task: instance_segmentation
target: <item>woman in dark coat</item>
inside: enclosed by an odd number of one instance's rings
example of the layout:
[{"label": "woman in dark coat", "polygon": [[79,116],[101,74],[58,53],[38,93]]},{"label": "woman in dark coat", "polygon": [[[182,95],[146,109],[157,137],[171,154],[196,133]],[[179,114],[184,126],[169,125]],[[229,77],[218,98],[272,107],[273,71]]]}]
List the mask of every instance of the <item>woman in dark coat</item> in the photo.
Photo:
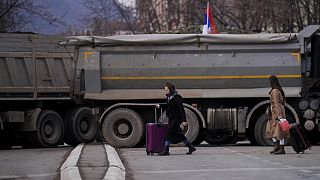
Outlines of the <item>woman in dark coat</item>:
[{"label": "woman in dark coat", "polygon": [[289,137],[289,136],[288,132],[283,132],[280,127],[279,123],[277,119],[280,118],[285,118],[285,107],[284,109],[285,101],[285,95],[283,90],[279,83],[278,79],[275,75],[271,75],[273,76],[270,76],[269,81],[271,87],[271,91],[269,92],[270,98],[270,111],[272,112],[268,112],[268,120],[266,128],[266,138],[271,138],[275,144],[274,149],[269,153],[274,154],[285,154],[284,145],[284,139]]},{"label": "woman in dark coat", "polygon": [[161,155],[170,155],[169,151],[170,143],[175,143],[184,142],[189,149],[187,153],[185,154],[192,154],[196,149],[187,139],[184,134],[180,126],[182,123],[185,127],[187,125],[185,111],[183,105],[183,100],[182,96],[178,94],[176,90],[174,85],[170,83],[166,83],[165,85],[165,89],[167,98],[167,103],[165,104],[160,104],[159,106],[166,110],[166,114],[169,120],[169,127],[168,132],[166,136],[165,143],[165,150],[162,152],[158,154]]}]

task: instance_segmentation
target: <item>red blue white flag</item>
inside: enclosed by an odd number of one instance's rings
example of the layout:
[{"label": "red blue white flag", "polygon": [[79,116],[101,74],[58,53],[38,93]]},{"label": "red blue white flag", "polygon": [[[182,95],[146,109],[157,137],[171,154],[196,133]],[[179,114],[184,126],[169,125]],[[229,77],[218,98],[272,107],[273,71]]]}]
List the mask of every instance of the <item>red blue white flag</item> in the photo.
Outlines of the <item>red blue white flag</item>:
[{"label": "red blue white flag", "polygon": [[213,19],[212,13],[209,2],[207,2],[207,6],[204,18],[204,19],[203,33],[201,34],[218,34],[218,32]]}]

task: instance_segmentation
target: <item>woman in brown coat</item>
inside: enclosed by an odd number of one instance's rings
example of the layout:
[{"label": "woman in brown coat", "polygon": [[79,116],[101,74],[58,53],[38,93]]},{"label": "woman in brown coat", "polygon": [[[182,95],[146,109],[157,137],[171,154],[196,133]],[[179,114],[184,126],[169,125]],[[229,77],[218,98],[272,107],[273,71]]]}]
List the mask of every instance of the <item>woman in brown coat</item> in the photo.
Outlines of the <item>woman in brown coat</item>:
[{"label": "woman in brown coat", "polygon": [[279,123],[277,119],[280,117],[285,119],[285,107],[284,109],[285,101],[285,95],[283,90],[279,83],[278,79],[275,75],[271,75],[269,78],[269,83],[271,87],[271,91],[269,92],[270,98],[270,111],[272,112],[268,112],[268,120],[266,128],[266,138],[271,138],[275,144],[274,149],[269,153],[274,154],[285,154],[284,145],[284,139],[288,137],[288,133],[281,130]]}]

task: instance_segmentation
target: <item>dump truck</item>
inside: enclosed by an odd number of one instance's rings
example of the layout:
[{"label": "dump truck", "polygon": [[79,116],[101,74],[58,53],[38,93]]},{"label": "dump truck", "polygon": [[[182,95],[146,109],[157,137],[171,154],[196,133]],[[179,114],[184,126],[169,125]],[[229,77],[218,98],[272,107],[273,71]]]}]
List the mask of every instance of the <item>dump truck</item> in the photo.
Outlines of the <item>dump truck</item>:
[{"label": "dump truck", "polygon": [[94,108],[89,104],[83,103],[81,99],[74,90],[77,83],[74,78],[74,68],[75,62],[73,57],[74,47],[70,46],[68,48],[59,46],[59,42],[66,38],[63,36],[50,36],[34,34],[14,33],[1,33],[0,36],[0,149],[9,148],[15,145],[27,147],[54,147],[65,142],[72,145],[95,140],[97,132],[97,117],[92,113]]},{"label": "dump truck", "polygon": [[267,33],[251,34],[159,34],[125,35],[105,37],[95,36],[76,36],[67,38],[66,44],[75,46],[75,58],[77,62],[76,73],[85,101],[89,101],[100,107],[100,115],[99,126],[106,141],[116,147],[132,147],[142,145],[145,141],[145,123],[155,122],[154,111],[154,105],[165,102],[164,85],[167,81],[173,83],[184,99],[184,104],[188,126],[184,131],[187,138],[196,145],[204,140],[211,144],[218,144],[233,143],[240,137],[246,137],[252,144],[267,145],[272,143],[269,139],[265,139],[264,135],[267,119],[265,112],[269,103],[269,94],[270,88],[268,80],[270,75],[277,75],[286,95],[286,116],[289,121],[300,123],[306,130],[311,141],[315,142],[319,140],[320,68],[320,44],[319,25],[313,25],[307,27],[299,33],[272,34]]},{"label": "dump truck", "polygon": [[[24,85],[15,88],[11,83],[12,94],[0,83],[0,89],[2,93],[0,110],[1,114],[2,134],[13,131],[5,129],[19,126],[17,134],[29,134],[29,141],[39,141],[39,132],[53,132],[51,126],[44,129],[39,125],[39,117],[30,116],[29,109],[40,112],[54,111],[61,116],[65,136],[62,141],[72,144],[86,141],[77,138],[83,129],[87,130],[93,117],[98,116],[98,131],[108,143],[116,147],[133,147],[145,145],[145,124],[161,117],[154,117],[156,104],[165,102],[164,84],[169,81],[176,86],[178,93],[184,97],[184,104],[188,125],[184,130],[186,136],[195,145],[199,144],[205,140],[210,144],[223,144],[236,142],[238,138],[247,138],[252,144],[267,145],[273,142],[263,137],[267,120],[265,112],[270,102],[268,93],[270,89],[268,79],[270,75],[277,75],[286,95],[286,116],[289,121],[299,123],[303,126],[311,141],[316,142],[320,139],[319,115],[320,93],[320,37],[319,32],[320,26],[312,24],[299,33],[271,34],[267,33],[251,34],[215,34],[211,35],[193,34],[158,34],[124,35],[104,37],[98,36],[75,36],[67,37],[64,42],[60,42],[60,47],[75,48],[69,55],[70,61],[70,77],[66,84],[68,97],[65,101],[57,99],[57,95],[64,95],[61,91],[50,91],[39,97],[41,90],[39,84],[33,85],[33,90],[28,97],[33,97],[38,94],[37,99],[30,99],[26,101],[21,96]],[[76,113],[79,108],[88,110],[88,118],[84,118]],[[1,70],[9,67],[5,64],[0,64]],[[88,121],[75,120],[75,116]],[[165,123],[169,120],[165,117],[162,117]],[[27,108],[31,103],[33,108]],[[13,90],[21,92],[15,94]],[[7,107],[6,103],[12,104]],[[41,99],[45,97],[50,99]]]}]

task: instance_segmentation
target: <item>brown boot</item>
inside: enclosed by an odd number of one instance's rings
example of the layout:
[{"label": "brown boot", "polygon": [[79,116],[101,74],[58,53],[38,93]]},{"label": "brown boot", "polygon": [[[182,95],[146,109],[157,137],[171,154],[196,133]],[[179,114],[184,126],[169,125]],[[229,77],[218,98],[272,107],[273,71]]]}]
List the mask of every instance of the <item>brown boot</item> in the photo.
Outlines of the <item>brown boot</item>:
[{"label": "brown boot", "polygon": [[280,145],[280,149],[279,150],[274,152],[273,154],[285,154],[284,145]]},{"label": "brown boot", "polygon": [[274,143],[274,147],[272,151],[270,151],[270,154],[272,154],[280,149],[279,143],[281,142],[277,141]]}]

